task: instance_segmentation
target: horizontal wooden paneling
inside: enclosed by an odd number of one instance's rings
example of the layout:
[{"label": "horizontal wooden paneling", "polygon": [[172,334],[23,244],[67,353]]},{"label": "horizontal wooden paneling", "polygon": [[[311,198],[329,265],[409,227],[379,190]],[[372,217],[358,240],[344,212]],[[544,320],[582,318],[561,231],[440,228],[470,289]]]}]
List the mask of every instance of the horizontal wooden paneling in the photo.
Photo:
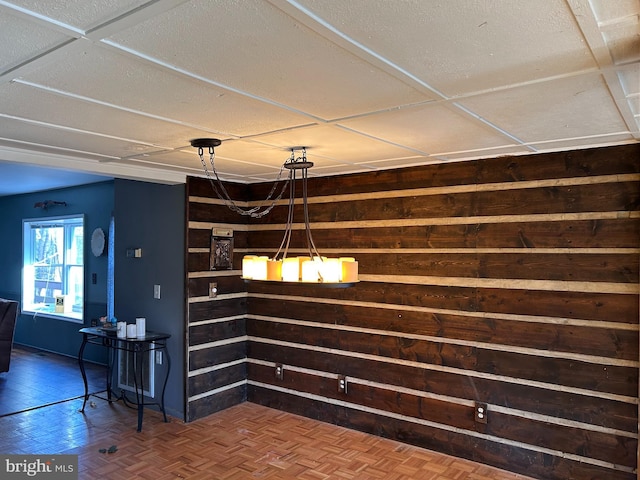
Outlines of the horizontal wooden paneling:
[{"label": "horizontal wooden paneling", "polygon": [[309,369],[337,374],[342,374],[358,379],[378,382],[393,387],[400,387],[468,400],[484,402],[498,406],[512,408],[540,415],[575,421],[633,433],[637,433],[637,404],[593,395],[592,392],[558,388],[553,385],[537,385],[511,378],[486,378],[426,367],[418,362],[393,362],[382,357],[366,358],[360,355],[348,355],[343,352],[331,352],[315,347],[304,348],[303,344],[286,344],[270,342],[260,342],[258,338],[249,341],[248,358],[278,363]]},{"label": "horizontal wooden paneling", "polygon": [[[207,199],[213,199],[217,205],[221,205],[222,201],[218,200],[210,181],[206,178],[200,177],[188,177],[188,196],[201,197]],[[240,202],[248,200],[248,186],[245,184],[233,183],[225,182],[225,187],[231,198]],[[222,214],[226,213],[226,206],[218,212],[222,215]],[[237,217],[235,217],[235,223],[239,223]]]},{"label": "horizontal wooden paneling", "polygon": [[[634,386],[638,380],[636,367],[610,365],[606,367],[589,362],[570,359],[537,356],[535,350],[527,353],[506,352],[465,345],[458,345],[377,335],[352,333],[341,334],[336,349],[348,345],[351,350],[369,355],[377,355],[418,362],[428,366],[432,365],[447,367],[447,371],[454,369],[467,370],[467,375],[472,371],[486,374],[490,378],[507,377],[535,383],[558,385],[584,390],[607,393],[635,398]],[[375,346],[371,346],[371,341],[375,342]]]},{"label": "horizontal wooden paneling", "polygon": [[[331,204],[322,204],[322,208],[309,209],[310,222],[344,222],[374,220],[378,221],[402,219],[428,219],[433,218],[520,215],[548,215],[561,213],[634,211],[638,209],[640,198],[636,181],[614,183],[601,183],[553,187],[513,189],[508,190],[449,193],[408,197],[375,198],[363,200],[355,198],[351,201]],[[271,223],[282,224],[286,222],[287,211],[285,207],[273,209],[269,216],[253,220],[253,223]],[[294,210],[294,218],[303,219],[302,205],[298,205]]]},{"label": "horizontal wooden paneling", "polygon": [[[354,288],[336,290],[320,289],[304,285],[296,285],[286,292],[290,298],[312,299],[317,298],[329,300],[335,298],[345,301],[350,301],[380,304],[382,308],[387,305],[412,308],[419,307],[447,313],[462,312],[471,312],[493,318],[504,316],[524,316],[524,319],[550,321],[557,323],[570,323],[569,319],[627,323],[638,326],[638,299],[637,295],[584,292],[523,290],[516,290],[505,288],[474,288],[454,286],[397,284],[377,282],[358,283]],[[252,293],[282,295],[282,287],[273,284],[254,282],[250,286]]]},{"label": "horizontal wooden paneling", "polygon": [[247,356],[247,347],[244,337],[235,342],[224,343],[204,349],[191,349],[189,353],[189,368],[188,375],[194,371],[203,370],[209,370],[217,366],[244,360]]},{"label": "horizontal wooden paneling", "polygon": [[214,318],[228,317],[240,315],[246,313],[246,300],[243,298],[233,298],[231,299],[219,299],[189,304],[189,322],[191,323]]},{"label": "horizontal wooden paneling", "polygon": [[[357,257],[362,281],[352,288],[333,290],[309,286],[239,281],[240,258],[246,252],[272,255],[280,244],[288,208],[282,202],[262,219],[235,219],[218,200],[207,200],[206,183],[199,179],[190,190],[188,245],[190,403],[200,415],[213,408],[213,399],[239,387],[238,375],[245,367],[249,400],[545,479],[595,479],[632,480],[637,466],[640,238],[640,149],[639,145],[481,160],[309,180],[309,212],[315,244],[322,253]],[[226,273],[209,271],[210,228],[236,223],[234,270]],[[235,188],[236,197],[252,205],[268,193],[270,183]],[[296,205],[291,247],[296,253],[305,251],[301,206]],[[474,422],[473,403],[488,404],[488,424]],[[220,299],[207,300],[210,279],[218,280]],[[346,394],[337,392],[337,375],[346,375],[350,386]],[[284,380],[275,379],[274,364],[284,364]],[[246,329],[238,328],[240,319],[246,320]]]},{"label": "horizontal wooden paneling", "polygon": [[188,397],[196,396],[239,382],[245,382],[247,375],[245,362],[242,363],[236,364],[231,366],[210,371],[209,372],[193,376],[188,378]]},{"label": "horizontal wooden paneling", "polygon": [[638,283],[638,266],[637,255],[623,254],[537,253],[451,253],[425,253],[390,253],[374,254],[358,254],[359,269],[362,274],[392,275],[401,272],[405,275],[422,275],[450,277],[540,279],[545,280]]},{"label": "horizontal wooden paneling", "polygon": [[476,239],[476,247],[481,248],[489,246],[496,248],[600,248],[608,249],[613,248],[638,248],[637,240],[640,236],[640,223],[637,218],[621,218],[617,219],[609,219],[578,221],[537,222],[519,223],[484,224],[478,225]]},{"label": "horizontal wooden paneling", "polygon": [[[546,350],[558,352],[554,356],[561,356],[563,352],[592,357],[605,357],[613,363],[617,360],[638,361],[638,333],[636,329],[619,329],[615,323],[610,323],[605,326],[589,326],[588,322],[582,325],[530,322],[487,317],[473,317],[442,313],[380,308],[376,306],[360,306],[342,305],[337,301],[331,305],[309,302],[291,302],[291,314],[285,318],[292,322],[301,321],[319,327],[323,324],[336,325],[336,334],[341,335],[360,329],[373,333],[386,333],[400,339],[427,337],[435,342],[440,341],[448,343],[500,346],[501,350],[507,350],[509,346],[541,351]],[[249,314],[269,318],[283,318],[280,308],[282,300],[277,298],[259,298],[251,298]],[[273,328],[292,328],[286,325],[273,325]],[[251,327],[255,327],[255,322],[250,322]]]},{"label": "horizontal wooden paneling", "polygon": [[[414,226],[329,229],[313,230],[314,241],[326,248],[345,248],[345,245],[357,245],[361,248],[387,249],[392,248],[599,248],[638,248],[637,240],[640,235],[640,222],[635,218],[604,219],[594,220],[550,221],[441,225]],[[249,242],[253,249],[274,249],[282,239],[282,231],[257,231],[248,233]],[[304,245],[304,230],[293,231],[292,245],[299,248]]]},{"label": "horizontal wooden paneling", "polygon": [[278,397],[277,389],[284,389],[298,392],[301,397],[312,395],[325,398],[329,401],[334,400],[392,413],[439,424],[444,428],[461,429],[474,433],[476,432],[529,445],[531,439],[546,436],[545,446],[549,449],[565,451],[575,455],[584,455],[587,451],[591,457],[603,461],[613,461],[619,465],[633,466],[635,462],[635,453],[637,446],[637,439],[630,436],[618,435],[596,431],[586,431],[575,425],[552,424],[543,420],[523,417],[510,413],[494,411],[490,412],[491,422],[484,424],[474,422],[473,408],[471,405],[422,396],[418,394],[381,388],[376,385],[367,385],[347,380],[349,396],[337,391],[335,378],[315,375],[311,372],[302,372],[294,370],[286,370],[283,380],[275,380],[272,366],[251,363],[247,366],[250,384],[260,384],[265,386],[263,393],[269,397]]},{"label": "horizontal wooden paneling", "polygon": [[[246,400],[246,330],[244,317],[246,313],[246,286],[237,274],[230,270],[214,271],[210,270],[210,253],[212,230],[216,228],[233,230],[234,248],[246,247],[247,236],[244,226],[245,221],[215,198],[209,180],[189,177],[187,184],[188,205],[187,216],[187,329],[187,361],[185,366],[187,407],[187,418],[192,421]],[[228,185],[228,190],[233,199],[245,202],[247,189],[245,185]],[[218,297],[209,298],[209,283],[217,283]],[[240,266],[241,256],[235,254],[234,264]]]},{"label": "horizontal wooden paneling", "polygon": [[513,157],[503,157],[477,160],[478,171],[477,182],[482,183],[527,181],[557,178],[581,178],[595,176],[640,173],[640,165],[638,161],[638,145],[625,145],[614,148],[599,148],[574,151],[552,153],[521,158]]},{"label": "horizontal wooden paneling", "polygon": [[210,395],[189,401],[188,417],[188,421],[192,421],[212,414],[243,402],[247,400],[247,391],[246,384],[242,383],[241,385],[233,385],[227,389],[223,389]]},{"label": "horizontal wooden paneling", "polygon": [[190,345],[193,346],[218,341],[225,340],[245,335],[245,322],[244,318],[239,320],[221,321],[216,323],[199,325],[190,327]]},{"label": "horizontal wooden paneling", "polygon": [[634,324],[637,329],[638,319],[638,296],[608,293],[553,291],[522,290],[488,289],[478,289],[478,294],[476,298],[478,310],[496,313],[506,313],[548,317],[559,319],[560,323],[564,318],[616,322]]}]

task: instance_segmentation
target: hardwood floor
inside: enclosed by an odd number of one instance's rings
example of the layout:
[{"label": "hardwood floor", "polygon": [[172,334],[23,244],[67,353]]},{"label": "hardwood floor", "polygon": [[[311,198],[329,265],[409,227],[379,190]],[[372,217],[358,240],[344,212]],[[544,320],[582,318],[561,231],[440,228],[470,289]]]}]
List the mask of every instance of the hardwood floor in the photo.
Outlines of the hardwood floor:
[{"label": "hardwood floor", "polygon": [[[297,479],[474,480],[517,480],[525,477],[385,439],[271,409],[251,403],[244,403],[197,421],[186,424],[179,419],[171,418],[169,423],[163,422],[161,413],[151,410],[146,410],[142,432],[136,432],[136,412],[120,403],[110,403],[92,396],[92,405],[83,413],[79,412],[83,400],[76,398],[0,418],[0,453],[77,454],[79,458],[79,479],[211,479],[230,480],[255,478],[266,479]],[[118,449],[113,453],[101,453],[111,447]]]},{"label": "hardwood floor", "polygon": [[[84,388],[77,359],[18,345],[13,346],[9,372],[0,373],[0,417],[79,397],[83,395]],[[106,367],[86,362],[86,371],[90,394],[94,393],[105,389]]]}]

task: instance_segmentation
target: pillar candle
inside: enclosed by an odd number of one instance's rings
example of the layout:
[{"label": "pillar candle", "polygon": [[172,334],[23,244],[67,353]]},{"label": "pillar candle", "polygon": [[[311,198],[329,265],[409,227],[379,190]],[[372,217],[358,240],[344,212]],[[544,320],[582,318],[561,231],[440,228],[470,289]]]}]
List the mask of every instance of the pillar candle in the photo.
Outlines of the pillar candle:
[{"label": "pillar candle", "polygon": [[136,329],[136,325],[134,324],[127,324],[127,338],[136,338],[137,334]]}]

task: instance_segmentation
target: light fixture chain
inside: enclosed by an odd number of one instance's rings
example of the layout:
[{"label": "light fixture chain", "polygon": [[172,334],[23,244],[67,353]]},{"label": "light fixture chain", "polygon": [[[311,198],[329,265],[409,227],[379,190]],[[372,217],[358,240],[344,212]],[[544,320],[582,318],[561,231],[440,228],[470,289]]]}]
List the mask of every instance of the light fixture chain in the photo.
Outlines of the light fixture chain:
[{"label": "light fixture chain", "polygon": [[[277,177],[265,201],[271,200],[271,203],[262,209],[259,205],[250,209],[244,209],[238,206],[230,196],[224,185],[220,179],[214,164],[215,155],[213,147],[209,147],[209,160],[211,167],[210,171],[205,160],[203,148],[199,146],[198,152],[204,171],[215,193],[224,203],[227,207],[236,213],[254,218],[260,218],[268,214],[282,198],[287,187],[290,181],[290,175],[284,183],[277,197],[272,198],[278,184],[281,180],[282,174],[284,170],[284,166],[281,167]],[[211,173],[215,176],[215,180],[212,178]]]}]

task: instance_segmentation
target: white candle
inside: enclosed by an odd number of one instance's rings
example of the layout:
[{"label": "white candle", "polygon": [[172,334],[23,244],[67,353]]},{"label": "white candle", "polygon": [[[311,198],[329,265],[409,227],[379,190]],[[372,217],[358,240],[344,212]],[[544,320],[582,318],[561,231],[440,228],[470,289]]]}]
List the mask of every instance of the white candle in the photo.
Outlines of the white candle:
[{"label": "white candle", "polygon": [[146,318],[142,317],[137,317],[136,320],[136,336],[139,337],[144,337],[146,334]]},{"label": "white candle", "polygon": [[127,324],[127,338],[136,338],[137,334],[136,329],[136,325],[134,324]]},{"label": "white candle", "polygon": [[117,322],[117,337],[120,338],[125,338],[127,334],[126,329],[126,322]]},{"label": "white candle", "polygon": [[291,282],[295,282],[299,281],[299,261],[297,257],[288,257],[283,260],[282,267],[282,277],[283,281]]}]

